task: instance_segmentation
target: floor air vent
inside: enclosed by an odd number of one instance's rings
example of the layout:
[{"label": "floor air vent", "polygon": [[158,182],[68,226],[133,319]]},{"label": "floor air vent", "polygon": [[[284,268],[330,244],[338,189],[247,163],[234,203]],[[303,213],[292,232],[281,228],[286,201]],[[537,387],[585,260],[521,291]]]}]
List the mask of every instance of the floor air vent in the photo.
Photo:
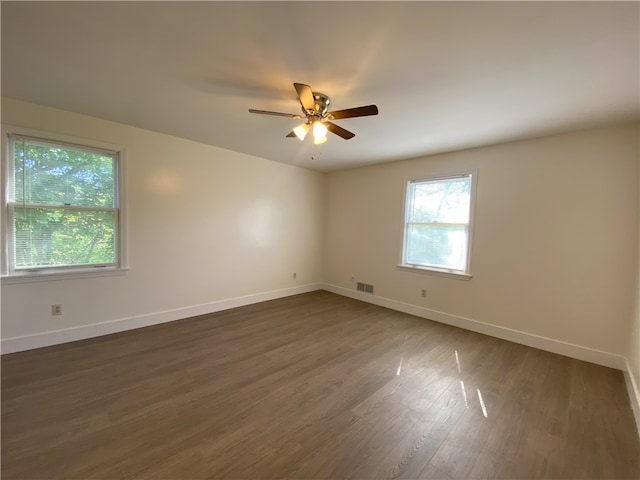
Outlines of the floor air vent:
[{"label": "floor air vent", "polygon": [[360,291],[373,294],[374,290],[374,286],[373,285],[360,282],[357,282],[357,290]]}]

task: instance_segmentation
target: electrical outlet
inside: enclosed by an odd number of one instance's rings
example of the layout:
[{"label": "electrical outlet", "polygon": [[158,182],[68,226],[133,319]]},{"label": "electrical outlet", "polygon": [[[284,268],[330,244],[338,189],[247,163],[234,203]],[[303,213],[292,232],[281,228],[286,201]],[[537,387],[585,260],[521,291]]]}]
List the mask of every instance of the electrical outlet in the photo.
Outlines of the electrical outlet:
[{"label": "electrical outlet", "polygon": [[51,312],[52,316],[55,316],[62,315],[62,305],[60,304],[56,304],[51,306]]},{"label": "electrical outlet", "polygon": [[427,294],[427,290],[426,289],[422,289],[421,292],[421,297],[426,298]]},{"label": "electrical outlet", "polygon": [[293,279],[296,279],[297,277],[297,273],[294,272],[293,275]]}]

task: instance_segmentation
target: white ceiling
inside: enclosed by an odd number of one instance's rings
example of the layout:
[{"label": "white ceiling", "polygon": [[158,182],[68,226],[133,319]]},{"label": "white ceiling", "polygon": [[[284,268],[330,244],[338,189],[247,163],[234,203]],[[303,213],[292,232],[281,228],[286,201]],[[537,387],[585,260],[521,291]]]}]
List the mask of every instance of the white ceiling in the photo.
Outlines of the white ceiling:
[{"label": "white ceiling", "polygon": [[[302,167],[326,171],[426,155],[639,119],[639,3],[583,2],[14,2],[1,2],[1,95],[124,123]],[[248,108],[301,113],[292,82],[306,83],[332,97],[332,110],[377,103],[380,115],[334,122],[357,134],[348,142],[332,134],[323,146],[284,137],[300,120],[250,114]]]}]

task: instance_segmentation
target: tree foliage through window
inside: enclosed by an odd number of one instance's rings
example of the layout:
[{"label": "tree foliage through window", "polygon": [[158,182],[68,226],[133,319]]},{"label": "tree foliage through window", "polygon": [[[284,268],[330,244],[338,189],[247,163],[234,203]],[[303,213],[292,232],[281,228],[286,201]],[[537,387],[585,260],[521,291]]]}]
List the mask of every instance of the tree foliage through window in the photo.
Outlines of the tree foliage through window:
[{"label": "tree foliage through window", "polygon": [[21,137],[12,137],[10,144],[13,161],[12,184],[9,189],[10,195],[9,205],[13,220],[13,265],[15,269],[81,265],[114,265],[117,260],[116,236],[117,232],[117,153],[101,151]]}]

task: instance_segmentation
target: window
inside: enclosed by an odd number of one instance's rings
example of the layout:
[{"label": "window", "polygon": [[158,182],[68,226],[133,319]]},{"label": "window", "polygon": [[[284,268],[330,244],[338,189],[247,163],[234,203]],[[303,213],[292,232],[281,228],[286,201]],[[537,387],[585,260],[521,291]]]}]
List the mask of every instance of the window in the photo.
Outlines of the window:
[{"label": "window", "polygon": [[98,269],[113,270],[122,267],[121,241],[121,223],[119,191],[120,151],[11,133],[6,136],[4,211],[4,239],[5,260],[2,273],[6,276],[26,276],[30,274],[78,272]]},{"label": "window", "polygon": [[456,274],[469,275],[470,232],[473,190],[472,173],[466,173],[459,175],[408,181],[406,192],[403,251],[401,266]]}]

